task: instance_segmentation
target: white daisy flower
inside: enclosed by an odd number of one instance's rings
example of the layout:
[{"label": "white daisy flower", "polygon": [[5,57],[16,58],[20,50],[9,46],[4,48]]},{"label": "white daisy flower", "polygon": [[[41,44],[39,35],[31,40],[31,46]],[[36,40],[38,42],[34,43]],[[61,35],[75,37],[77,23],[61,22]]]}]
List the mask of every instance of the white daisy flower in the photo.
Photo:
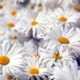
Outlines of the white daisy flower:
[{"label": "white daisy flower", "polygon": [[72,13],[74,12],[70,10],[66,10],[66,11],[63,9],[59,8],[57,9],[52,13],[49,15],[48,15],[50,19],[53,23],[53,24],[58,25],[60,24],[61,25],[65,24],[66,25],[69,23],[76,23],[76,20],[80,19],[79,18],[79,14]]},{"label": "white daisy flower", "polygon": [[[65,72],[60,70],[63,70],[63,68],[67,67],[68,68],[68,67],[71,67],[71,70],[70,70],[72,73],[74,72],[75,73],[74,75],[76,75],[76,72],[74,70],[77,70],[78,69],[76,61],[72,59],[72,56],[70,56],[70,54],[69,54],[69,50],[64,49],[63,47],[59,49],[59,51],[58,50],[56,50],[53,53],[44,53],[44,52],[42,52],[41,56],[43,56],[48,61],[47,64],[48,64],[49,70],[51,72],[49,78],[50,78],[50,80],[64,80],[64,77],[65,79],[67,78],[65,77],[68,73],[64,74]],[[57,68],[58,68],[58,71],[57,71]],[[75,79],[78,79],[75,77]],[[67,69],[65,69],[67,71]],[[62,74],[60,72],[62,72]],[[64,75],[62,75],[63,73]],[[63,76],[63,79],[62,76]],[[74,67],[76,67],[74,68]],[[60,71],[60,72],[59,71]],[[64,73],[63,72],[64,72]],[[71,73],[70,73],[71,74]],[[59,74],[59,75],[58,74]],[[61,75],[60,74],[61,74]]]},{"label": "white daisy flower", "polygon": [[[67,27],[61,26],[59,26],[54,29],[52,30],[51,31],[48,36],[47,38],[49,39],[49,43],[48,41],[49,47],[57,46],[56,47],[58,48],[62,46],[65,48],[71,49],[71,48],[79,50],[77,49],[79,49],[80,41],[79,37],[80,35],[79,36],[80,32],[79,28],[77,28],[70,26],[65,26]],[[54,34],[54,35],[53,36],[53,34]],[[46,42],[45,41],[45,43],[46,43]]]},{"label": "white daisy flower", "polygon": [[22,66],[23,68],[25,64],[24,63],[24,59],[23,59],[25,51],[23,47],[19,46],[21,45],[19,44],[18,43],[13,45],[13,46],[8,43],[5,41],[2,45],[0,49],[0,67],[1,65],[0,69],[3,76],[5,76],[7,74],[12,74],[16,76],[16,75],[21,74],[23,74],[21,72],[23,71]]},{"label": "white daisy flower", "polygon": [[[26,36],[31,29],[32,29],[33,33],[33,36],[35,36],[36,32],[37,34],[36,29],[40,30],[38,28],[38,26],[42,26],[41,25],[45,23],[43,22],[41,23],[39,19],[34,18],[27,15],[27,19],[25,16],[20,19],[17,23],[15,28],[18,32],[22,32],[26,34]],[[21,23],[22,23],[22,24],[21,25]]]},{"label": "white daisy flower", "polygon": [[49,49],[50,50],[45,49],[41,49],[39,52],[39,56],[40,54],[42,57],[47,59],[50,63],[49,65],[52,65],[58,62],[59,63],[68,62],[72,60],[72,56],[70,54],[69,50],[65,48],[61,47],[59,49],[54,47],[53,50]]},{"label": "white daisy flower", "polygon": [[41,80],[48,79],[48,74],[49,76],[48,69],[47,60],[43,58],[39,57],[28,57],[27,56],[26,61],[25,73],[27,77],[27,80],[36,80],[34,79],[38,80]]},{"label": "white daisy flower", "polygon": [[[13,30],[15,29],[19,31],[21,31],[22,30],[23,32],[24,28],[26,28],[26,17],[30,18],[31,15],[29,15],[26,9],[20,10],[19,9],[13,8],[12,9],[7,9],[7,10],[5,9],[5,12],[3,12],[3,14],[1,14],[1,22],[0,22],[1,26],[4,26],[6,29]],[[24,12],[25,11],[25,13]],[[25,17],[25,16],[27,16]],[[21,24],[22,23],[22,24]]]},{"label": "white daisy flower", "polygon": [[[6,29],[7,30],[13,28],[14,28],[16,20],[16,17],[15,19],[8,14],[6,14],[10,11],[6,10],[6,7],[3,12],[3,13],[0,14],[0,27],[2,27]],[[4,6],[3,7],[4,9]]]},{"label": "white daisy flower", "polygon": [[52,69],[52,71],[53,75],[49,77],[52,79],[50,80],[79,80],[79,78],[78,74],[79,76],[78,71],[76,64],[75,63],[70,61],[69,63],[65,64],[64,64],[61,66],[57,66]]},{"label": "white daisy flower", "polygon": [[[15,17],[13,21],[15,21],[15,25],[14,29],[18,31],[18,32],[22,32],[25,33],[26,32],[27,33],[30,29],[32,25],[31,22],[33,18],[34,18],[36,14],[33,13],[28,10],[24,9],[20,9],[22,10],[17,10],[17,14],[18,14],[16,19]],[[25,13],[24,14],[24,12],[25,12]]]},{"label": "white daisy flower", "polygon": [[[45,12],[38,13],[40,14],[35,18],[31,19],[31,20],[30,24],[33,31],[33,36],[37,35],[35,36],[38,38],[44,38],[44,36],[48,35],[46,34],[50,31],[49,27],[50,28],[54,25],[50,22],[50,18],[49,20],[48,15],[52,12],[48,12],[48,14],[45,10]],[[47,37],[45,37],[45,38],[46,38]]]},{"label": "white daisy flower", "polygon": [[1,16],[0,21],[1,19],[0,26],[1,27],[7,31],[11,30],[15,28],[16,19],[12,19],[14,18],[10,17],[10,14],[9,16],[6,12],[0,15]]}]

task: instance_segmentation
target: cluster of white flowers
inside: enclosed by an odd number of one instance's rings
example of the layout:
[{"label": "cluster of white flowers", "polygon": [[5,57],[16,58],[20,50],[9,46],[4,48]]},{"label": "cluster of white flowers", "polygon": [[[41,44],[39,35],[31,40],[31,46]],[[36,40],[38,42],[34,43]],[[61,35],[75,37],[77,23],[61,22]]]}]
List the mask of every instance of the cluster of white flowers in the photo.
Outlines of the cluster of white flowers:
[{"label": "cluster of white flowers", "polygon": [[0,80],[80,80],[80,0],[0,0]]}]

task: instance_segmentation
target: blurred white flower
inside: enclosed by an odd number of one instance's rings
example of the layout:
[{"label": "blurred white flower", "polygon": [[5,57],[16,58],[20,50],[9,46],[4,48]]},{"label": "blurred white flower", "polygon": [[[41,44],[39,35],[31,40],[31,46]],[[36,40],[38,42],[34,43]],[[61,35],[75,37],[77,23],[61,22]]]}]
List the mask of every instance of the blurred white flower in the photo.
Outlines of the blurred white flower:
[{"label": "blurred white flower", "polygon": [[61,7],[63,0],[43,0],[44,4],[46,7],[48,9],[53,11],[57,8]]},{"label": "blurred white flower", "polygon": [[52,71],[53,75],[52,74],[51,79],[58,80],[79,80],[79,76],[77,75],[79,75],[78,70],[74,62],[69,62],[71,63],[63,64],[62,66],[58,66],[54,67]]}]

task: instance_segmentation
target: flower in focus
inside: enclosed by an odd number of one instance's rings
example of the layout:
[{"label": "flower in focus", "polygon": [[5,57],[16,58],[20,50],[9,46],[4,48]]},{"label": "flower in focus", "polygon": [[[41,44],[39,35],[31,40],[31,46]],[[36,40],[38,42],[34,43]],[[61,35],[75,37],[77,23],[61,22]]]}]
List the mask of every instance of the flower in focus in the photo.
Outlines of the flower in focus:
[{"label": "flower in focus", "polygon": [[49,16],[53,23],[53,24],[58,25],[60,24],[61,25],[65,24],[66,25],[70,23],[76,23],[76,21],[79,17],[78,18],[79,14],[77,14],[73,13],[72,9],[70,12],[70,10],[66,10],[66,11],[63,9],[59,8],[57,9],[53,12],[52,12],[50,16]]},{"label": "flower in focus", "polygon": [[14,44],[12,47],[8,42],[4,42],[2,45],[2,47],[0,49],[0,66],[1,64],[0,70],[2,71],[2,75],[5,76],[6,74],[10,74],[17,75],[20,73],[20,75],[22,71],[22,67],[26,64],[24,64],[24,61],[23,57],[25,52],[23,48],[19,46],[21,45],[19,44]]},{"label": "flower in focus", "polygon": [[[59,26],[57,27],[50,32],[48,36],[49,41],[50,42],[48,43],[50,48],[52,46],[53,48],[53,46],[58,48],[62,46],[67,49],[68,47],[68,49],[72,48],[75,49],[79,49],[80,39],[79,38],[80,34],[79,36],[80,33],[79,28],[75,28],[71,26],[63,27],[65,26]],[[53,34],[54,34],[54,35],[53,36]],[[46,42],[45,41],[45,43],[46,43]]]},{"label": "flower in focus", "polygon": [[28,80],[33,79],[34,80],[34,79],[38,80],[39,79],[48,79],[48,75],[49,75],[48,71],[48,67],[47,62],[44,58],[38,57],[39,58],[35,57],[26,57],[26,62],[25,73],[27,77]]}]

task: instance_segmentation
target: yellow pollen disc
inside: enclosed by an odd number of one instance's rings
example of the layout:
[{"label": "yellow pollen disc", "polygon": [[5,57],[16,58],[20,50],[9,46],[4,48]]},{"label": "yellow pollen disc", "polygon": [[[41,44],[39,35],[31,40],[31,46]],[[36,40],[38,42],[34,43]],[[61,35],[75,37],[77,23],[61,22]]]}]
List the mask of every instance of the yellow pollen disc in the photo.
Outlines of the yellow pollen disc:
[{"label": "yellow pollen disc", "polygon": [[66,22],[67,21],[67,17],[65,16],[60,16],[59,15],[58,20],[62,22]]},{"label": "yellow pollen disc", "polygon": [[10,61],[10,59],[6,56],[0,56],[0,64],[3,65],[7,65]]},{"label": "yellow pollen disc", "polygon": [[38,23],[35,19],[32,21],[32,26],[35,27]]},{"label": "yellow pollen disc", "polygon": [[69,42],[68,38],[64,37],[65,36],[60,36],[58,39],[58,41],[62,44],[69,44]]},{"label": "yellow pollen disc", "polygon": [[74,5],[73,7],[76,11],[80,12],[80,4],[76,4],[78,5]]},{"label": "yellow pollen disc", "polygon": [[8,22],[7,25],[7,27],[11,29],[11,28],[15,27],[14,23],[12,22]]},{"label": "yellow pollen disc", "polygon": [[35,67],[31,67],[33,68],[30,68],[29,73],[31,76],[35,76],[39,74],[39,68]]},{"label": "yellow pollen disc", "polygon": [[16,16],[17,14],[16,10],[12,11],[11,14],[12,16]]},{"label": "yellow pollen disc", "polygon": [[56,60],[54,61],[56,61],[62,58],[59,53],[60,52],[57,52],[53,53],[53,54],[52,58]]}]

